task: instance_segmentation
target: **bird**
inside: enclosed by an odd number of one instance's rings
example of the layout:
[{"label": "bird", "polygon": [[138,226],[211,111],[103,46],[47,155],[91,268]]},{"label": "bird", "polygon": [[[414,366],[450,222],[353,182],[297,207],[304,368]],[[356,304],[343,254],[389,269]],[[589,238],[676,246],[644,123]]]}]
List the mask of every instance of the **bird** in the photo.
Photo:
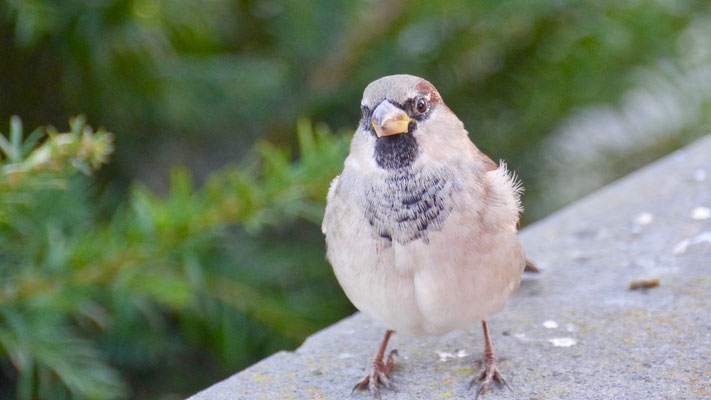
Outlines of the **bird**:
[{"label": "bird", "polygon": [[479,382],[476,396],[486,393],[494,382],[507,387],[493,349],[486,320],[503,308],[507,300],[518,288],[525,268],[533,271],[537,268],[527,259],[517,234],[521,204],[522,184],[503,162],[495,163],[471,141],[463,123],[445,103],[436,88],[428,80],[410,75],[391,75],[375,80],[365,88],[360,106],[361,119],[352,139],[342,172],[334,178],[329,188],[322,226],[326,244],[326,256],[340,285],[348,298],[358,310],[379,322],[387,330],[367,374],[351,391],[368,389],[374,397],[380,398],[380,385],[396,391],[391,376],[397,349],[385,356],[389,338],[396,332],[411,336],[437,336],[481,323],[485,340],[483,367],[471,380],[469,388]]}]

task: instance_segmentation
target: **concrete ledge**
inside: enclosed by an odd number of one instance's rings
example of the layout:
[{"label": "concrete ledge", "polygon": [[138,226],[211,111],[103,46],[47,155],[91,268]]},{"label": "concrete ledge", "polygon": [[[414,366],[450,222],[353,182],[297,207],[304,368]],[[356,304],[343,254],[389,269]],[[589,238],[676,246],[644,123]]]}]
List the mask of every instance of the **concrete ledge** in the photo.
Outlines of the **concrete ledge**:
[{"label": "concrete ledge", "polygon": [[[494,347],[502,361],[500,367],[514,391],[494,387],[483,399],[711,399],[711,217],[711,135],[583,199],[526,229],[521,235],[528,255],[544,270],[540,276],[526,276],[519,291],[512,298],[503,312],[489,320]],[[363,315],[357,314],[313,335],[295,352],[280,352],[189,398],[193,400],[254,399],[349,399],[352,386],[362,378],[385,330]],[[390,346],[400,352],[393,377],[400,392],[381,391],[384,399],[474,399],[475,392],[466,387],[481,358],[484,346],[480,325],[439,338],[414,339],[395,334]],[[630,291],[630,282],[646,278],[660,278],[660,287]],[[353,398],[370,399],[369,393],[354,393]]]}]

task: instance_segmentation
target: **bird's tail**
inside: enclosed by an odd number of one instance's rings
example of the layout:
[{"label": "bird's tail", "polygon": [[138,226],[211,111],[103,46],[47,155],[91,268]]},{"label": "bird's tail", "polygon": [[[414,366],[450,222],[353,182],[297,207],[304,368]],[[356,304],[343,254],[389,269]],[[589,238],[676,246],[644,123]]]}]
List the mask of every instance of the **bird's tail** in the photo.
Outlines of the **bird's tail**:
[{"label": "bird's tail", "polygon": [[530,260],[526,258],[526,262],[524,272],[539,273],[540,273],[540,271],[536,265]]}]

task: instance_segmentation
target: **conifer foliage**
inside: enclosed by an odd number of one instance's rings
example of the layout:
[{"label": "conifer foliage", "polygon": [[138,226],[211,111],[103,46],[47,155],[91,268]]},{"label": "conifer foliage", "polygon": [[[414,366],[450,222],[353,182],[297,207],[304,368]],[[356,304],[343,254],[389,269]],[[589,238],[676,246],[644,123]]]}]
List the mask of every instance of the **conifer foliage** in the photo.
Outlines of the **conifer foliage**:
[{"label": "conifer foliage", "polygon": [[[2,385],[3,395],[14,395],[19,399],[68,397],[93,399],[116,398],[132,395],[126,382],[134,375],[179,358],[215,358],[228,365],[253,361],[253,346],[266,346],[262,335],[270,334],[280,346],[295,344],[325,323],[323,317],[312,317],[307,311],[316,308],[329,319],[348,310],[344,301],[320,302],[314,295],[291,283],[272,279],[284,269],[295,269],[301,258],[273,270],[261,270],[248,259],[261,246],[268,246],[278,254],[297,250],[270,244],[269,236],[284,235],[270,227],[288,225],[298,219],[318,223],[329,181],[340,169],[347,145],[346,138],[303,120],[297,125],[300,159],[293,162],[290,151],[259,143],[250,162],[216,171],[202,188],[195,188],[186,170],[173,171],[169,193],[160,196],[143,186],[135,186],[125,204],[104,213],[90,175],[108,161],[113,148],[112,134],[102,129],[94,132],[81,117],[72,120],[70,133],[57,133],[53,128],[41,128],[24,137],[20,120],[13,117],[8,135],[0,136],[2,155],[0,185],[0,357],[4,381],[13,380],[15,385]],[[237,238],[256,247],[237,255],[227,243]],[[326,265],[299,265],[304,274],[330,274]],[[327,283],[325,290],[338,290]]]}]

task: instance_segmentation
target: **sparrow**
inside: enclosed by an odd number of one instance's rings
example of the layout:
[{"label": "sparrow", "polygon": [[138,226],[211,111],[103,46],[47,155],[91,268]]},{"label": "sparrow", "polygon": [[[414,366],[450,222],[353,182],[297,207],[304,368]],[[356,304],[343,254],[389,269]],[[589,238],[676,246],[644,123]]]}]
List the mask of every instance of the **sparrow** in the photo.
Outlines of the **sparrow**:
[{"label": "sparrow", "polygon": [[530,270],[536,269],[526,258],[517,234],[522,186],[503,161],[498,165],[474,145],[460,120],[445,104],[435,87],[425,79],[409,75],[392,75],[375,80],[365,88],[361,104],[361,119],[353,137],[342,173],[333,180],[329,189],[322,227],[327,248],[326,255],[343,290],[355,307],[384,326],[387,330],[368,374],[352,390],[368,388],[373,396],[380,397],[379,385],[395,391],[390,375],[397,350],[392,350],[384,360],[388,342],[394,331],[411,336],[441,335],[482,322],[485,342],[483,368],[471,381],[469,387],[478,382],[477,397],[487,391],[495,381],[508,387],[500,372],[485,319],[502,310],[507,300],[517,289],[527,263]]}]

